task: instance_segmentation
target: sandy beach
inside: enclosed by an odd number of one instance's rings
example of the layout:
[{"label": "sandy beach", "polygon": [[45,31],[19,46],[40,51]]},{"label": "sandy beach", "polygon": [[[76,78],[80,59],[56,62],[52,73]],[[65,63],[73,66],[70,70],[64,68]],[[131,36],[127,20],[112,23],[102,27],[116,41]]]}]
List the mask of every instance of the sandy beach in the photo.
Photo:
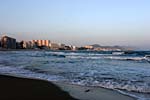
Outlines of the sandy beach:
[{"label": "sandy beach", "polygon": [[11,76],[1,75],[0,76],[0,100],[28,100],[32,99],[41,100],[77,100],[72,97],[66,92],[60,89],[60,88],[53,84],[54,83],[39,80],[23,78],[19,78]]},{"label": "sandy beach", "polygon": [[56,81],[55,85],[56,84],[64,90],[68,92],[69,94],[70,92],[70,95],[78,99],[83,100],[136,100],[136,99],[122,94],[116,91],[112,90],[99,87],[92,87],[82,86],[69,84],[65,84],[57,83]]},{"label": "sandy beach", "polygon": [[93,100],[131,100],[135,100],[134,98],[127,96],[121,94],[115,91],[98,87],[86,87],[82,86],[74,85],[63,83],[54,82],[52,83],[47,81],[34,79],[20,78],[12,76],[2,75],[0,75],[0,100],[9,100],[13,99],[17,100],[28,99],[35,99],[54,100]]}]

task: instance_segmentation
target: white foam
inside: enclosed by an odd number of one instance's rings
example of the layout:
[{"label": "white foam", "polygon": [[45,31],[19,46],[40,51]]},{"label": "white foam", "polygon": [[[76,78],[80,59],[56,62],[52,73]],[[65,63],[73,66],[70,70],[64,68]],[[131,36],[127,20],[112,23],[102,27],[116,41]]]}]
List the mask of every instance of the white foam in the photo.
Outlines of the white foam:
[{"label": "white foam", "polygon": [[[143,92],[143,93],[140,94],[140,93],[138,93],[138,92],[140,92],[139,90],[140,90],[140,88],[133,88],[134,86],[133,87],[129,85],[128,86],[126,85],[127,86],[121,87],[122,85],[121,84],[114,85],[114,83],[110,81],[107,82],[102,82],[101,83],[99,81],[94,81],[92,82],[93,84],[88,85],[89,83],[86,82],[85,80],[77,80],[72,82],[72,84],[82,85],[81,86],[99,86],[99,87],[103,87],[103,88],[112,89],[118,91],[120,93],[124,95],[126,95],[137,99],[137,100],[150,100],[150,96],[147,97],[147,96],[145,96],[144,92],[147,93],[147,92],[150,92],[150,91],[143,91],[141,87],[141,92]],[[134,90],[138,90],[137,93],[136,92],[134,93],[134,92],[128,92],[125,90],[132,91],[132,89],[134,89]],[[137,94],[138,93],[138,95]],[[136,94],[135,94],[136,93]]]},{"label": "white foam", "polygon": [[115,89],[117,91],[122,94],[135,98],[138,100],[150,100],[149,96],[148,98],[143,96],[144,95],[137,95],[132,93],[128,93],[124,91]]},{"label": "white foam", "polygon": [[124,57],[112,56],[108,56],[103,58],[111,59],[114,60],[112,59],[117,60],[130,60],[137,61],[146,60],[142,57]]},{"label": "white foam", "polygon": [[[38,73],[23,69],[23,67],[17,68],[19,67],[15,67],[5,66],[6,67],[0,66],[0,74],[4,74],[17,75],[24,77],[30,78],[34,78],[41,79],[49,81],[70,81],[72,80],[68,80],[61,76],[55,75],[47,75],[42,73]],[[113,82],[109,80],[101,82],[97,81],[92,81],[94,80],[90,79],[90,82],[93,82],[89,85],[94,86],[98,86],[102,87],[116,90],[117,89],[124,89],[129,91],[133,91],[132,90],[145,93],[150,92],[150,88],[146,87],[147,86],[143,87],[135,87],[135,86],[130,84],[128,85],[124,85],[124,86],[120,83],[121,84],[114,82]],[[139,99],[137,100],[150,100],[149,98],[141,97],[137,96],[133,94],[124,92],[120,90],[118,90],[120,93],[130,96],[137,98]],[[89,84],[90,83],[86,80],[79,80],[79,79],[75,81],[72,81],[72,84],[84,85],[84,86]]]},{"label": "white foam", "polygon": [[27,70],[20,68],[6,66],[4,67],[0,66],[0,74],[14,75],[18,75],[23,77],[32,78],[42,79],[50,81],[56,81],[60,80],[60,81],[65,79],[61,76],[55,75],[48,75],[41,73],[37,73]]},{"label": "white foam", "polygon": [[92,56],[67,56],[66,58],[79,59],[101,59],[103,57],[98,56],[100,57]]},{"label": "white foam", "polygon": [[44,52],[47,54],[51,54],[64,55],[68,57],[69,58],[89,58],[87,59],[92,58],[90,59],[94,58],[93,59],[101,58],[101,56],[109,56],[113,54],[105,54],[91,53],[83,53],[69,52]]},{"label": "white foam", "polygon": [[112,52],[113,55],[123,55],[125,53],[123,52]]}]

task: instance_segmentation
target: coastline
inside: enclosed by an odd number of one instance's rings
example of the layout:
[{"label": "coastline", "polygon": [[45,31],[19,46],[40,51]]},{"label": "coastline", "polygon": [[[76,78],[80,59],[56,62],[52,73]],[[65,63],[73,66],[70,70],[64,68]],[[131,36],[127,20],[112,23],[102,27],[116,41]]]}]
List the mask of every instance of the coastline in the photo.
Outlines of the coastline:
[{"label": "coastline", "polygon": [[43,100],[41,99],[48,100],[77,100],[69,95],[68,93],[64,91],[54,84],[53,83],[36,79],[24,78],[17,77],[8,75],[0,75],[0,100],[10,100],[15,99],[13,100],[34,99],[38,99]]},{"label": "coastline", "polygon": [[0,49],[0,51],[48,51],[45,49]]},{"label": "coastline", "polygon": [[121,100],[137,100],[137,98],[132,97],[121,93],[117,91],[111,89],[107,89],[102,87],[98,87],[86,86],[75,85],[64,83],[63,84],[58,82],[54,82],[54,84],[55,84],[61,88],[69,93],[70,93],[70,95],[80,100],[120,100],[121,97]]},{"label": "coastline", "polygon": [[20,98],[23,99],[31,98],[38,99],[43,99],[43,98],[47,100],[47,99],[72,100],[111,100],[120,100],[120,98],[123,100],[136,100],[135,98],[125,95],[122,94],[116,91],[99,87],[91,87],[75,85],[65,83],[55,82],[50,82],[45,80],[33,78],[29,78],[17,76],[5,75],[0,75],[0,82],[1,94],[0,99],[6,99],[8,100],[13,98],[14,99],[19,100]]}]

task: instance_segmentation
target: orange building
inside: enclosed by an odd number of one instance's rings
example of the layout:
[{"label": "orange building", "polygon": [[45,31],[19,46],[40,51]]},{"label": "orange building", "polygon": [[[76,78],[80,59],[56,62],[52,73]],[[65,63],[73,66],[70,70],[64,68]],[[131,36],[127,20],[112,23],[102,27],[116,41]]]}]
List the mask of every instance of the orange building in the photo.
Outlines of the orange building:
[{"label": "orange building", "polygon": [[88,49],[93,49],[93,47],[94,46],[88,45],[84,47]]},{"label": "orange building", "polygon": [[33,40],[31,41],[39,46],[44,46],[49,47],[50,41],[51,40]]}]

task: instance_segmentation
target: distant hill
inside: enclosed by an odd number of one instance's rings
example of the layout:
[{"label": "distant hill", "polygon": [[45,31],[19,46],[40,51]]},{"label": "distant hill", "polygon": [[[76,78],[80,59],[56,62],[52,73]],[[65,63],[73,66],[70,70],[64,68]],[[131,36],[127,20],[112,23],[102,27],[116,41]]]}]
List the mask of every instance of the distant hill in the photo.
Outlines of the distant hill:
[{"label": "distant hill", "polygon": [[123,46],[102,46],[98,44],[94,44],[89,46],[93,46],[95,48],[123,48]]},{"label": "distant hill", "polygon": [[127,50],[133,50],[133,48],[125,46],[116,46],[118,45],[114,46],[102,46],[98,44],[94,44],[89,46],[93,46],[93,48],[103,48],[114,49]]},{"label": "distant hill", "polygon": [[89,46],[93,46],[95,48],[102,47],[98,44],[94,44]]}]

